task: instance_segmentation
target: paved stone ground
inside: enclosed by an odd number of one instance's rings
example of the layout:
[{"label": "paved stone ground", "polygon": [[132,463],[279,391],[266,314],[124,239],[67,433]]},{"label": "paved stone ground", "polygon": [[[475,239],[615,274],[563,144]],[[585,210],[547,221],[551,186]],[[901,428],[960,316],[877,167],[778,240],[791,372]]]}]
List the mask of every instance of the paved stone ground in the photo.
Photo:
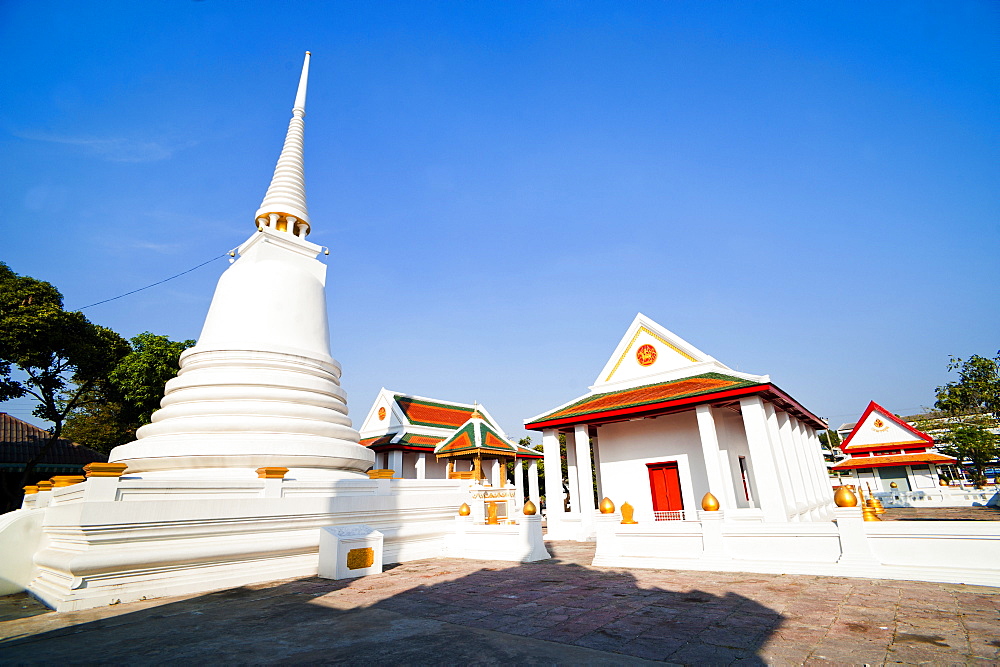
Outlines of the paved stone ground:
[{"label": "paved stone ground", "polygon": [[1000,507],[950,507],[948,508],[887,508],[885,514],[881,515],[881,520],[985,520],[1000,521]]},{"label": "paved stone ground", "polygon": [[650,659],[685,664],[921,664],[1000,664],[1000,588],[826,577],[592,568],[593,544],[549,543],[554,559],[526,565],[454,559],[422,560],[395,566],[381,574],[357,580],[296,579],[181,598],[161,599],[56,615],[23,595],[0,598],[0,663],[110,663],[114,664],[205,663],[488,664],[640,664]]}]

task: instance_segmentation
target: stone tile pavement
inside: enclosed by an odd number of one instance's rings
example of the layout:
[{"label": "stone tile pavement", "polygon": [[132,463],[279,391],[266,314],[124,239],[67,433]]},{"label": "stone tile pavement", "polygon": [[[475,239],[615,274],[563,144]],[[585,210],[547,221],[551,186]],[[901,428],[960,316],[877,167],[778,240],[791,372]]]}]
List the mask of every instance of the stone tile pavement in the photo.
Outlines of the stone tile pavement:
[{"label": "stone tile pavement", "polygon": [[593,544],[549,543],[554,559],[526,565],[442,558],[397,565],[379,575],[343,582],[309,577],[192,596],[147,601],[55,615],[23,595],[0,598],[0,663],[301,663],[341,662],[348,664],[640,664],[650,660],[686,664],[1000,664],[1000,588],[812,576],[592,568]]}]

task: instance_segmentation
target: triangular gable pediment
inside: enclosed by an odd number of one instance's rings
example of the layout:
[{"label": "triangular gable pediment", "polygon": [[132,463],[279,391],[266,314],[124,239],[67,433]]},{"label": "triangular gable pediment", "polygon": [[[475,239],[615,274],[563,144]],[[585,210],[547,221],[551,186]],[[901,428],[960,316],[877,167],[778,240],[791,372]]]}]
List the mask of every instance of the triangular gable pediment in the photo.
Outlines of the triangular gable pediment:
[{"label": "triangular gable pediment", "polygon": [[640,313],[633,321],[594,383],[593,388],[608,384],[623,383],[635,380],[673,373],[682,369],[710,365],[729,370],[725,366],[672,332]]},{"label": "triangular gable pediment", "polygon": [[359,430],[363,436],[378,433],[383,433],[406,426],[405,417],[394,402],[394,393],[382,387]]},{"label": "triangular gable pediment", "polygon": [[846,452],[852,449],[873,447],[881,445],[893,445],[909,443],[918,443],[928,445],[933,445],[933,439],[928,435],[912,427],[881,406],[872,401],[862,416],[844,442],[841,448]]}]

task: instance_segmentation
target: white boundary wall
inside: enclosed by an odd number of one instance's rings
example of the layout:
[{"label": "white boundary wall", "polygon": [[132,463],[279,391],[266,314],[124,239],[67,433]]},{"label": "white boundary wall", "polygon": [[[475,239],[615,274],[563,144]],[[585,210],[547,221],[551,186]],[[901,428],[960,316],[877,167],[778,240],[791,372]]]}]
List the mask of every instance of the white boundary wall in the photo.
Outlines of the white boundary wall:
[{"label": "white boundary wall", "polygon": [[989,521],[927,521],[863,522],[860,508],[837,508],[833,522],[757,523],[724,520],[721,512],[700,512],[700,521],[669,521],[622,525],[619,514],[597,515],[597,550],[593,564],[598,566],[800,574],[914,580],[1000,586],[1000,523]]}]

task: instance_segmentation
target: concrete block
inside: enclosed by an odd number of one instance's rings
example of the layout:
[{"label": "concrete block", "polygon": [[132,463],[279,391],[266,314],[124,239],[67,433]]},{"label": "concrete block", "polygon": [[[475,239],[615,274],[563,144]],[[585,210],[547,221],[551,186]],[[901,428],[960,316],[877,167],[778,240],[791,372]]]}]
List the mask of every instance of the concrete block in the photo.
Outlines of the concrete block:
[{"label": "concrete block", "polygon": [[323,578],[338,579],[353,578],[382,572],[383,534],[367,525],[351,525],[326,527],[321,529],[319,548],[319,560],[318,575]]}]

